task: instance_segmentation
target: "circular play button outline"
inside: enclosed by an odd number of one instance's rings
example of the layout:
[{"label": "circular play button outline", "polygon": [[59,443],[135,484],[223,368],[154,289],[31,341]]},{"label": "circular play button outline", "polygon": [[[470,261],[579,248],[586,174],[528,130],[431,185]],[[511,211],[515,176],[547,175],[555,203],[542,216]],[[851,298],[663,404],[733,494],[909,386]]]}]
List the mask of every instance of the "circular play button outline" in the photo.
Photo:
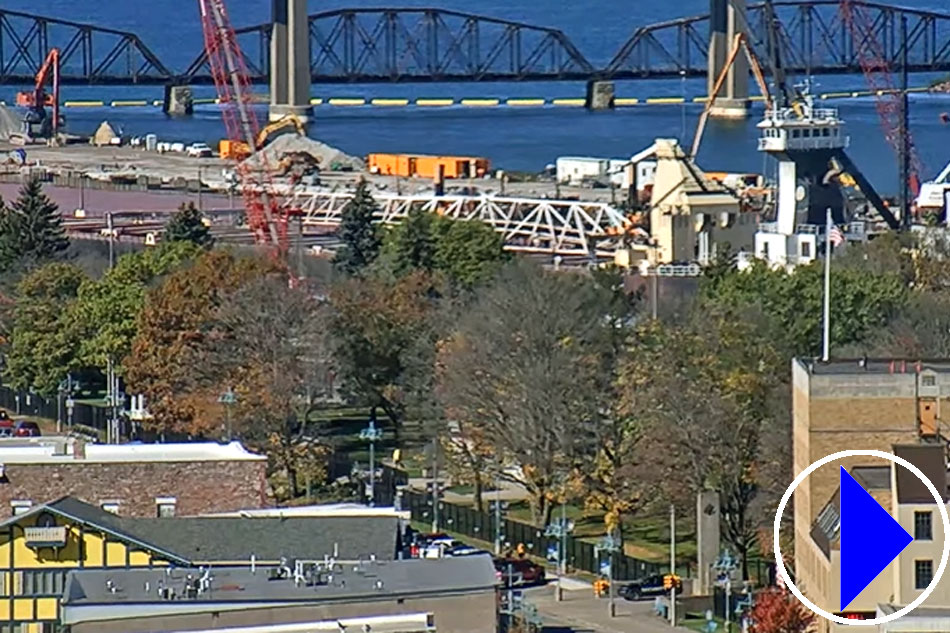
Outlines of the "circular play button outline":
[{"label": "circular play button outline", "polygon": [[[817,615],[840,624],[859,626],[874,626],[893,621],[911,612],[923,603],[930,595],[943,575],[950,557],[950,517],[941,494],[927,476],[916,466],[900,456],[883,451],[854,449],[836,452],[814,462],[798,475],[784,493],[776,512],[773,529],[774,533],[774,549],[777,571],[793,594],[810,610]],[[866,620],[851,620],[831,613],[822,609],[809,600],[790,579],[781,554],[780,545],[780,529],[781,519],[788,502],[795,489],[812,473],[821,466],[843,458],[857,456],[870,456],[884,459],[905,467],[923,482],[932,495],[940,512],[944,528],[944,539],[942,555],[938,568],[929,585],[915,600],[896,612],[877,618]]]}]

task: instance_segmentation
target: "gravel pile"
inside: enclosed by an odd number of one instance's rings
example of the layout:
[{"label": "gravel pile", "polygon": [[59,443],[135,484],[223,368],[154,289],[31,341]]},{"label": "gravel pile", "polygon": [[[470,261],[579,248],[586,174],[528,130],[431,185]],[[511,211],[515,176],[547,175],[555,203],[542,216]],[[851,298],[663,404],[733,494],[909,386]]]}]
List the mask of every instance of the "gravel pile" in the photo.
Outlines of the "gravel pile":
[{"label": "gravel pile", "polygon": [[12,134],[22,133],[22,125],[21,118],[15,110],[6,106],[0,105],[0,140],[8,140]]},{"label": "gravel pile", "polygon": [[350,168],[361,171],[364,167],[364,162],[360,159],[344,153],[338,149],[316,140],[294,134],[284,134],[277,137],[262,150],[265,158],[262,160],[260,156],[254,155],[247,159],[252,168],[260,168],[264,159],[271,169],[278,163],[283,155],[290,152],[301,152],[309,154],[318,161],[322,170],[328,171],[337,166],[341,168]]}]

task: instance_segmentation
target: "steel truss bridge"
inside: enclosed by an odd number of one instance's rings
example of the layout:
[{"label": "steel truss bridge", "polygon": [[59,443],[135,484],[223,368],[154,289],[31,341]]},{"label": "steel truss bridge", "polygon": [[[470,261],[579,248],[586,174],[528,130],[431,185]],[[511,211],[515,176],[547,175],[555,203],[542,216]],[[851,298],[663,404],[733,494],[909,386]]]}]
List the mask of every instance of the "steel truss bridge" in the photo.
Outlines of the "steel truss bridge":
[{"label": "steel truss bridge", "polygon": [[[613,258],[615,251],[627,237],[644,234],[641,230],[633,228],[623,212],[606,203],[594,202],[515,198],[501,196],[419,195],[403,195],[378,192],[373,195],[379,206],[375,219],[383,224],[398,224],[413,210],[426,211],[462,220],[480,220],[503,235],[506,249],[514,252],[559,255],[565,257]],[[286,205],[302,215],[304,226],[335,227],[340,223],[342,209],[352,197],[350,192],[296,191]]]},{"label": "steel truss bridge", "polygon": [[[436,9],[342,9],[309,16],[312,81],[320,83],[527,81],[660,78],[707,75],[709,15],[700,15],[639,27],[603,68],[595,67],[562,31],[466,13]],[[68,84],[209,84],[211,80],[200,42],[196,41],[193,61],[185,68],[171,69],[134,33],[0,9],[0,84],[29,84],[51,47],[61,48],[62,82]],[[776,0],[775,7],[786,67],[796,74],[837,74],[862,72],[852,38],[841,18],[838,0]],[[885,60],[899,68],[901,56],[900,23],[905,16],[908,21],[908,69],[912,72],[950,71],[950,14],[864,1],[855,1],[869,15],[869,29],[883,46]],[[239,28],[239,39],[255,83],[268,81],[271,24]],[[765,57],[764,5],[752,4],[745,17],[753,47]]]}]

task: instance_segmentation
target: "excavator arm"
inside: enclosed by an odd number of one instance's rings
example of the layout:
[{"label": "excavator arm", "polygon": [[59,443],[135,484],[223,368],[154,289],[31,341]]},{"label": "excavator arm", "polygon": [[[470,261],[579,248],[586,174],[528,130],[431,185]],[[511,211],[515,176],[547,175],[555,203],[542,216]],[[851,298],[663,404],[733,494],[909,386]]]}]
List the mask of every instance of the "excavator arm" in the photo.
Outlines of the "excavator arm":
[{"label": "excavator arm", "polygon": [[747,36],[743,33],[737,33],[733,45],[722,69],[717,77],[698,123],[690,154],[690,158],[695,160],[700,146],[709,114],[715,103],[719,93],[740,51],[743,50],[748,60],[764,100],[766,109],[771,109],[771,96],[760,64],[748,43]]}]

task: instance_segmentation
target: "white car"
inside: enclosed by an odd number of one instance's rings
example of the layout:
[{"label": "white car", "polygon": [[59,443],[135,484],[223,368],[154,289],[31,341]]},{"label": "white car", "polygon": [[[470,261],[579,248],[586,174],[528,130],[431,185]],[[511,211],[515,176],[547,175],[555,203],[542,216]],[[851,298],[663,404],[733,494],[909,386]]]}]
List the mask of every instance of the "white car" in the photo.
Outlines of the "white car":
[{"label": "white car", "polygon": [[189,145],[186,151],[188,156],[198,158],[209,157],[213,156],[213,152],[210,146],[205,143],[194,143]]}]

